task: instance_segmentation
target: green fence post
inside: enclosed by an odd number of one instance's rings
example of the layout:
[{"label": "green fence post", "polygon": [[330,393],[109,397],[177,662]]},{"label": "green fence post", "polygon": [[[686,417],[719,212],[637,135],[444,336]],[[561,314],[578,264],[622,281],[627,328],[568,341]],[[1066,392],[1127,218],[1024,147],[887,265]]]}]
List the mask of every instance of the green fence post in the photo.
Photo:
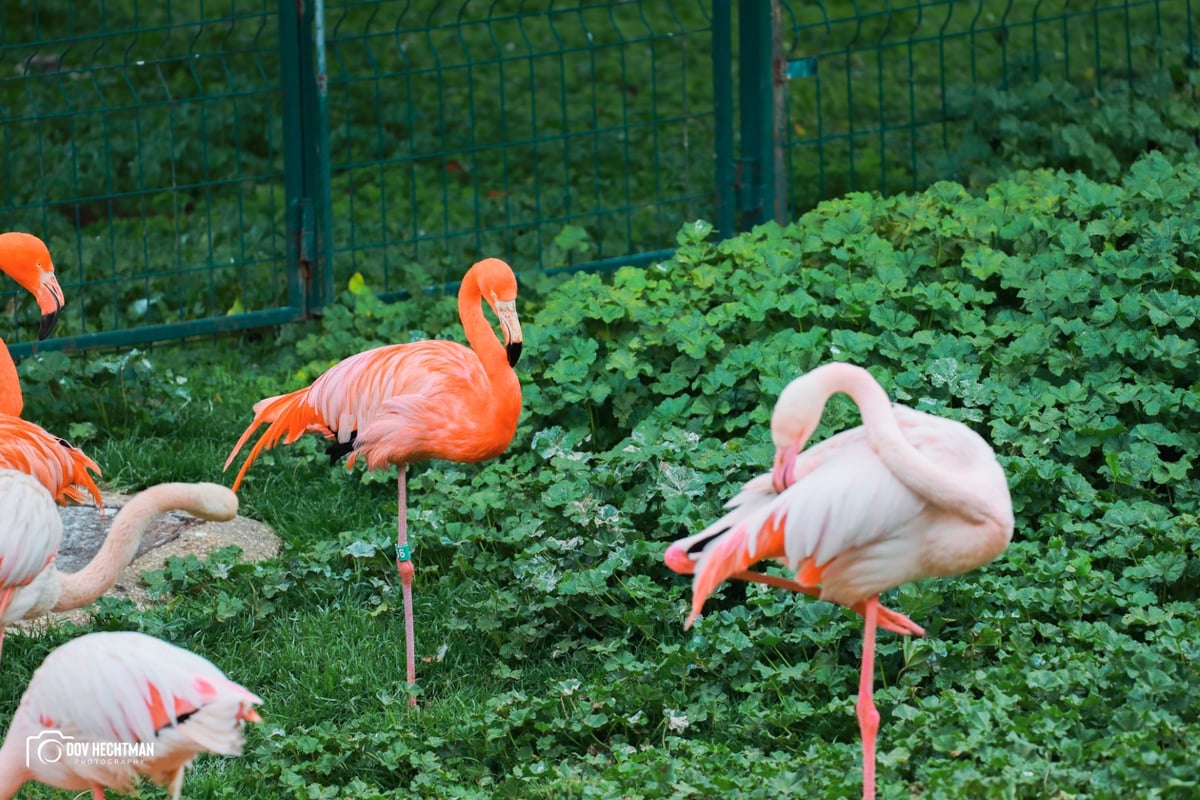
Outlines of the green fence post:
[{"label": "green fence post", "polygon": [[315,158],[314,193],[318,220],[314,272],[310,285],[309,308],[318,310],[334,299],[333,260],[330,140],[329,136],[325,20],[325,0],[314,0],[314,49],[316,54],[315,99],[309,130]]},{"label": "green fence post", "polygon": [[307,316],[319,311],[332,297],[331,231],[330,176],[327,121],[323,2],[299,5],[293,0],[280,0],[280,28],[284,99],[285,183],[289,268],[289,296],[296,292]]},{"label": "green fence post", "polygon": [[719,237],[732,236],[736,231],[736,214],[737,206],[734,152],[733,112],[734,108],[732,30],[731,0],[714,0],[712,22],[712,55],[715,125],[714,143],[716,172],[715,200],[716,216],[715,223]]},{"label": "green fence post", "polygon": [[306,81],[305,55],[309,50],[304,44],[305,22],[295,0],[280,0],[280,38],[284,125],[284,168],[289,304],[306,310],[312,251],[311,199],[304,138]]},{"label": "green fence post", "polygon": [[777,41],[778,0],[745,0],[739,4],[739,72],[741,147],[742,156],[740,166],[742,225],[747,228],[774,218],[783,222],[785,198],[780,190],[779,170],[783,167],[777,160],[777,113],[783,113],[776,97],[781,85],[776,75],[779,45]]}]

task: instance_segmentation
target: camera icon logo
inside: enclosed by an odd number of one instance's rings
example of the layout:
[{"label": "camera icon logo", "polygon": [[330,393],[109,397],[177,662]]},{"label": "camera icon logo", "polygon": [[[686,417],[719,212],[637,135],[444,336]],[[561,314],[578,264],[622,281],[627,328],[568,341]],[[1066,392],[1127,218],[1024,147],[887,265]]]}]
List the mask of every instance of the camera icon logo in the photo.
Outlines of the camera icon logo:
[{"label": "camera icon logo", "polygon": [[73,741],[75,737],[64,734],[60,731],[53,729],[46,729],[35,735],[26,737],[26,767],[31,767],[36,764],[47,765],[57,764],[66,754],[66,742]]}]

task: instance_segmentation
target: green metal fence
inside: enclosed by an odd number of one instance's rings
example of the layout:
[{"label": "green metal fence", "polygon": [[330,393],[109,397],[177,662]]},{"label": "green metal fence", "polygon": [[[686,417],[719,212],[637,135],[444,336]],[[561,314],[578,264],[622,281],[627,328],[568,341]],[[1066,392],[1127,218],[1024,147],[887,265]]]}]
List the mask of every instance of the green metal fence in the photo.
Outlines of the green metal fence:
[{"label": "green metal fence", "polygon": [[[0,228],[32,231],[47,239],[69,302],[50,348],[127,344],[293,321],[320,310],[357,273],[384,294],[451,282],[481,254],[501,254],[522,272],[648,262],[669,252],[681,222],[703,216],[728,234],[765,219],[789,217],[843,191],[916,189],[942,177],[972,181],[972,165],[992,143],[987,113],[1005,93],[1052,79],[1082,94],[1194,67],[1192,0],[519,0],[309,0],[226,0],[202,3],[28,0],[0,4]],[[31,351],[37,309],[15,289],[0,284],[6,317],[0,333],[18,357]]]},{"label": "green metal fence", "polygon": [[[33,231],[47,240],[68,301],[51,346],[98,345],[173,337],[182,333],[274,323],[299,317],[303,305],[281,224],[285,209],[279,7],[270,0],[220,5],[119,2],[80,4],[48,1],[0,4],[0,229]],[[7,293],[4,300],[17,306],[20,321],[37,315],[27,298]],[[9,342],[32,338],[27,324],[2,333]],[[26,344],[11,346],[17,356],[29,352]]]},{"label": "green metal fence", "polygon": [[[1088,95],[1098,91],[1137,90],[1147,81],[1196,66],[1193,0],[1054,0],[850,2],[792,0],[785,4],[780,28],[786,86],[786,174],[790,202],[794,208],[809,208],[819,199],[855,190],[901,191],[917,189],[944,178],[970,184],[978,163],[1002,157],[1003,138],[1022,134],[1003,125],[1027,108],[1030,117],[1066,94]],[[1057,118],[1056,123],[1065,130],[1073,120]]]}]

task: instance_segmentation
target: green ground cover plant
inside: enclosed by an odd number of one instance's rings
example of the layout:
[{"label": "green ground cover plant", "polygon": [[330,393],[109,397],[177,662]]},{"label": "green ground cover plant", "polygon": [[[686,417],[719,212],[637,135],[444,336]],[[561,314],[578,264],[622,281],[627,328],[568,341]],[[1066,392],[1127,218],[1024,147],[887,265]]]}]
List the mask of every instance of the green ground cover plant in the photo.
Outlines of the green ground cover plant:
[{"label": "green ground cover plant", "polygon": [[[406,706],[399,587],[389,545],[395,534],[395,476],[331,468],[314,440],[264,454],[242,489],[243,512],[267,520],[286,541],[281,557],[259,565],[239,564],[235,552],[174,562],[151,581],[172,600],[141,612],[122,602],[102,602],[94,628],[135,628],[201,651],[267,700],[241,760],[203,759],[186,788],[194,798],[846,798],[860,792],[859,743],[853,704],[862,626],[844,609],[758,586],[725,586],[691,632],[682,628],[691,587],[660,563],[666,543],[711,521],[739,483],[770,465],[769,410],[787,380],[829,359],[865,364],[899,402],[965,422],[991,441],[1009,477],[1016,517],[1016,538],[1000,559],[973,574],[900,587],[884,600],[926,626],[927,638],[880,637],[880,798],[1190,798],[1200,778],[1191,743],[1200,732],[1197,517],[1198,377],[1200,162],[1148,155],[1112,184],[1070,172],[1023,172],[974,195],[950,182],[889,199],[863,193],[824,203],[788,226],[769,225],[721,242],[701,220],[681,227],[675,257],[648,268],[551,278],[535,274],[522,286],[524,418],[506,455],[481,465],[421,464],[410,472],[410,524],[414,540],[420,712]],[[51,428],[91,422],[91,450],[111,482],[130,488],[173,479],[230,480],[218,470],[256,398],[302,386],[337,359],[373,344],[459,334],[450,296],[387,305],[357,282],[319,323],[283,329],[278,340],[230,353],[229,342],[150,351],[146,393],[160,401],[146,412],[108,401],[106,419],[83,392],[57,392],[29,360],[28,415]],[[10,713],[29,674],[51,648],[80,630],[64,626],[43,637],[15,636],[6,644],[0,718]],[[54,368],[111,393],[112,378],[90,373],[84,353]],[[820,436],[857,422],[852,403],[832,402]]]}]

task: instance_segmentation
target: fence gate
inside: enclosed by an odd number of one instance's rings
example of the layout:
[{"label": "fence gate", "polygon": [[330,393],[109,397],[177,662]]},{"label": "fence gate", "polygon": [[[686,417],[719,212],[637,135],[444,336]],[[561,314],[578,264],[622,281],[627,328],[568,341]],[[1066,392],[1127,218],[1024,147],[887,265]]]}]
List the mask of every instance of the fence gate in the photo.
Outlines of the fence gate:
[{"label": "fence gate", "polygon": [[[219,4],[107,2],[99,13],[92,4],[37,0],[0,5],[0,229],[35,232],[47,242],[68,301],[50,348],[126,344],[298,319],[303,310],[302,285],[289,263],[289,244],[285,235],[284,141],[282,120],[280,11],[273,0]],[[13,308],[1,333],[17,356],[29,353],[37,311],[30,299],[3,286],[5,303]]]},{"label": "fence gate", "polygon": [[[35,0],[0,5],[0,229],[32,231],[47,240],[69,303],[47,348],[123,345],[297,320],[328,303],[356,272],[384,294],[455,281],[481,255],[501,254],[520,271],[643,262],[669,253],[681,220],[714,216],[715,199],[714,16],[708,0],[486,3],[247,0],[192,4],[108,0],[102,12],[72,0]],[[37,307],[12,285],[0,285],[7,312],[0,333],[19,358],[34,349]],[[729,15],[729,0],[718,0],[717,11]]]}]

